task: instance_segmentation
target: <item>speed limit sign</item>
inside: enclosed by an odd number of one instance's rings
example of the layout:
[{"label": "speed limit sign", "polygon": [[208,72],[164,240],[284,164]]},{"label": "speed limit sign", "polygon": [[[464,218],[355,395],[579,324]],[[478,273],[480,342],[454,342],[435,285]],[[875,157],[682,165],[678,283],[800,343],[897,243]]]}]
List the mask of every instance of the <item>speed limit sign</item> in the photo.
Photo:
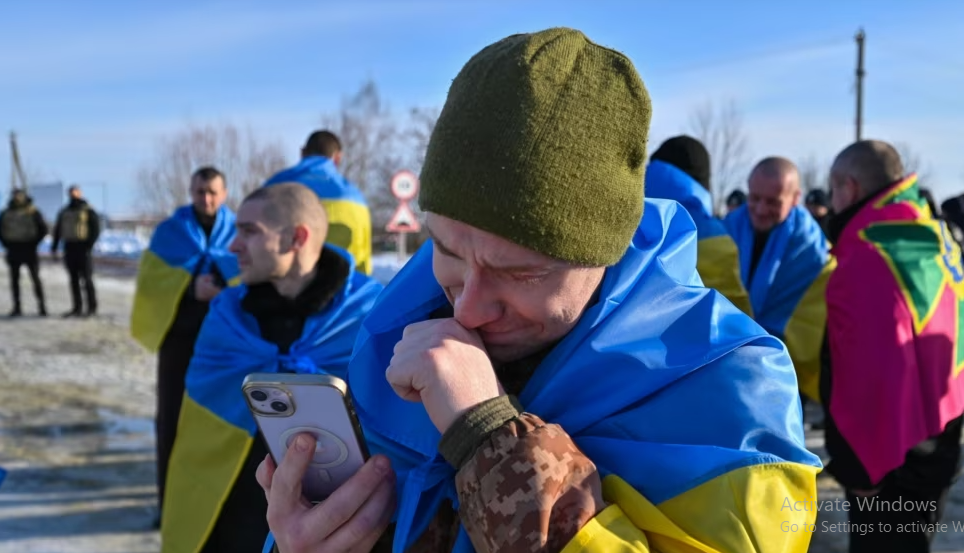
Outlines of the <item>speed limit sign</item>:
[{"label": "speed limit sign", "polygon": [[408,201],[414,199],[418,192],[418,179],[416,175],[410,171],[404,170],[395,174],[391,181],[391,190],[394,196],[401,201]]}]

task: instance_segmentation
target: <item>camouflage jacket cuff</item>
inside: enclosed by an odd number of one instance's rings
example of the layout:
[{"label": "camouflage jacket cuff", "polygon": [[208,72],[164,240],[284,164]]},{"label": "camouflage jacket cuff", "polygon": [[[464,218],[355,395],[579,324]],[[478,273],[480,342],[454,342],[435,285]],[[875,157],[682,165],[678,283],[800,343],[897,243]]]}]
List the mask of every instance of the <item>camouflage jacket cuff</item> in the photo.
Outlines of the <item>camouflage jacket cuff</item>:
[{"label": "camouflage jacket cuff", "polygon": [[459,417],[443,435],[438,446],[439,451],[449,464],[458,470],[469,460],[481,444],[488,438],[491,433],[501,427],[507,422],[519,416],[523,410],[517,399],[513,396],[500,396],[486,401],[472,408]]}]

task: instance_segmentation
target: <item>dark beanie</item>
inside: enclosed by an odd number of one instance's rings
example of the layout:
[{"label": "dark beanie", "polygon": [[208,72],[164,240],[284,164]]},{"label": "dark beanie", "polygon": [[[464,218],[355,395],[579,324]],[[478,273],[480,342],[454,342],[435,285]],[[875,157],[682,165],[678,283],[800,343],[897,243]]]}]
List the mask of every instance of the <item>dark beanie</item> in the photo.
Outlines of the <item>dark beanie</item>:
[{"label": "dark beanie", "polygon": [[510,36],[481,50],[467,62],[453,82],[429,143],[421,176],[420,208],[490,232],[521,246],[561,260],[588,266],[612,266],[624,255],[641,220],[646,149],[651,112],[649,95],[630,60],[619,52],[595,44],[577,30],[556,28],[536,33]]},{"label": "dark beanie", "polygon": [[727,206],[740,206],[746,203],[747,199],[746,195],[743,191],[739,190],[734,190],[727,196],[726,203]]},{"label": "dark beanie", "polygon": [[685,135],[681,135],[666,140],[652,155],[652,160],[659,160],[674,166],[686,173],[709,191],[711,170],[709,153],[701,142],[694,138]]},{"label": "dark beanie", "polygon": [[805,205],[817,205],[826,207],[830,207],[829,197],[825,191],[821,189],[812,189],[805,197]]}]

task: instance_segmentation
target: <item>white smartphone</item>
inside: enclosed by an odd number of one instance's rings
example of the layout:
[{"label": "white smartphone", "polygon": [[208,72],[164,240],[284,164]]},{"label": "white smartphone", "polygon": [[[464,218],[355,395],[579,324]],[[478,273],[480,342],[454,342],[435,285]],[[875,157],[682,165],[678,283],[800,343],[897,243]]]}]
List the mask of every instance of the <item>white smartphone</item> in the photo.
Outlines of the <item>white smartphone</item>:
[{"label": "white smartphone", "polygon": [[365,463],[369,456],[360,426],[349,399],[345,381],[331,375],[315,374],[253,373],[245,378],[242,388],[244,396],[276,465],[280,465],[289,446],[297,435],[307,432],[316,438],[316,447],[313,460],[305,474],[302,487],[304,497],[312,502],[318,502],[326,498]]}]

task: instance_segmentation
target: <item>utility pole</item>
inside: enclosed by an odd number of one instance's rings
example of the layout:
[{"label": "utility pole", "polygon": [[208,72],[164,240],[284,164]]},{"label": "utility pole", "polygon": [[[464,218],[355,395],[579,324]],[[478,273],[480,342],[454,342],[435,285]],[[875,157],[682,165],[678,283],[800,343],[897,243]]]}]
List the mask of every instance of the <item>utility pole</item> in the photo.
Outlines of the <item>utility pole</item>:
[{"label": "utility pole", "polygon": [[855,38],[858,46],[858,54],[856,74],[856,140],[860,141],[862,137],[863,107],[863,79],[865,75],[864,66],[864,52],[865,34],[862,27],[858,32]]},{"label": "utility pole", "polygon": [[16,138],[15,132],[11,131],[9,134],[11,153],[11,193],[18,188],[17,183],[19,179],[20,184],[19,188],[27,191],[27,180],[21,164]]}]

